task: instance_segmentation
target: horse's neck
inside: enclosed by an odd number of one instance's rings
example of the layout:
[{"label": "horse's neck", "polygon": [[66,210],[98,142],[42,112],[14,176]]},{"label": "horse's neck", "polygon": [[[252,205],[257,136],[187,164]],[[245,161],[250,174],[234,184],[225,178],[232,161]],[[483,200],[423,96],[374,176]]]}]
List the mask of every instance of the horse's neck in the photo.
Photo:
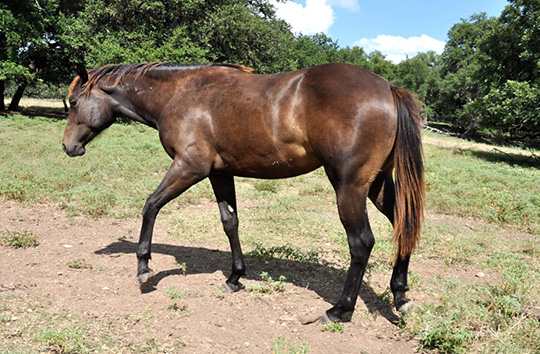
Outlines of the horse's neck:
[{"label": "horse's neck", "polygon": [[173,93],[172,90],[164,90],[157,81],[151,82],[141,80],[128,85],[122,85],[121,92],[119,93],[120,113],[131,119],[142,123],[157,129],[160,111],[159,107],[162,102],[168,102]]}]

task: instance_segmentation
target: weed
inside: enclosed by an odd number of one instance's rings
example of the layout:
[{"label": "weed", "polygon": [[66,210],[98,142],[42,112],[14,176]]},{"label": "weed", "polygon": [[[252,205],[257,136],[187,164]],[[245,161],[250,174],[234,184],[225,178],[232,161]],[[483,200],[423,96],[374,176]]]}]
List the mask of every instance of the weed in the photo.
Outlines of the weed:
[{"label": "weed", "polygon": [[325,260],[320,257],[320,251],[316,250],[311,250],[306,252],[295,246],[288,244],[281,246],[276,246],[268,248],[260,244],[256,244],[255,249],[247,253],[246,256],[256,259],[260,259],[266,261],[272,259],[283,259],[316,265],[333,266],[334,264]]},{"label": "weed", "polygon": [[88,263],[87,263],[85,259],[75,259],[75,260],[68,262],[67,265],[70,269],[93,269],[93,265]]},{"label": "weed", "polygon": [[437,349],[444,353],[459,353],[463,351],[474,337],[473,332],[466,327],[458,323],[441,318],[441,319],[433,321],[427,325],[421,336],[421,342],[423,347],[427,349]]},{"label": "weed", "polygon": [[39,243],[36,236],[33,235],[32,231],[28,230],[19,231],[13,230],[9,230],[5,229],[7,230],[0,231],[0,244],[6,245],[15,248],[24,248],[35,247],[39,245]]},{"label": "weed", "polygon": [[144,326],[145,336],[145,342],[148,347],[148,351],[152,353],[157,353],[158,351],[157,341],[156,337],[155,332],[152,325],[153,317],[148,308],[142,314]]},{"label": "weed", "polygon": [[273,354],[308,354],[308,343],[302,343],[290,344],[289,338],[277,335],[273,335],[271,339],[271,349]]},{"label": "weed", "polygon": [[182,271],[182,275],[185,276],[186,276],[187,272],[187,266],[186,262],[181,262],[183,263],[178,263],[179,267],[180,265],[180,270]]},{"label": "weed", "polygon": [[339,322],[333,322],[329,323],[325,323],[322,328],[322,331],[326,332],[335,333],[343,333],[344,331],[344,324]]},{"label": "weed", "polygon": [[185,295],[185,291],[183,290],[177,291],[174,287],[170,286],[166,288],[165,294],[168,295],[174,302],[179,301],[183,299]]},{"label": "weed", "polygon": [[194,312],[189,310],[187,305],[179,303],[185,296],[185,290],[176,290],[173,286],[169,286],[166,290],[165,294],[169,296],[174,303],[166,308],[174,312],[181,317],[189,316]]},{"label": "weed", "polygon": [[260,276],[264,283],[260,284],[246,284],[246,289],[250,292],[257,293],[255,294],[260,294],[264,293],[268,294],[276,292],[284,292],[286,289],[286,283],[285,285],[286,277],[281,275],[277,281],[272,278],[267,272],[261,272]]}]

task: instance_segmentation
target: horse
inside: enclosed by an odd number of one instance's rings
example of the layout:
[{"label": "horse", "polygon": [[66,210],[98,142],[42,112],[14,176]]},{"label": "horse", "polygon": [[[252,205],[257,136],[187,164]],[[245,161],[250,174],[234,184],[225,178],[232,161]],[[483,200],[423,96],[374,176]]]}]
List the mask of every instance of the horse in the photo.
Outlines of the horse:
[{"label": "horse", "polygon": [[80,65],[69,89],[69,114],[62,142],[63,150],[71,157],[84,155],[87,144],[120,116],[157,128],[162,146],[173,162],[157,188],[148,198],[142,211],[142,224],[137,249],[137,275],[141,291],[151,280],[154,273],[149,267],[151,244],[156,217],[163,206],[203,179],[209,178],[217,203],[224,231],[229,240],[232,256],[232,272],[225,282],[225,288],[232,293],[241,289],[240,278],[247,272],[238,235],[238,221],[234,176],[267,179],[289,178],[310,172],[322,166],[336,194],[339,217],[345,230],[350,251],[350,263],[343,290],[337,302],[320,317],[322,322],[349,321],[354,310],[362,280],[375,239],[369,223],[366,207],[368,197],[394,226],[393,240],[396,250],[390,284],[396,310],[404,315],[413,305],[406,296],[408,267],[411,254],[417,245],[421,231],[425,193],[422,144],[422,118],[418,101],[411,93],[370,72],[348,64],[327,64],[285,73],[256,74],[244,66],[231,64],[182,65],[165,62],[113,65],[88,70]]}]

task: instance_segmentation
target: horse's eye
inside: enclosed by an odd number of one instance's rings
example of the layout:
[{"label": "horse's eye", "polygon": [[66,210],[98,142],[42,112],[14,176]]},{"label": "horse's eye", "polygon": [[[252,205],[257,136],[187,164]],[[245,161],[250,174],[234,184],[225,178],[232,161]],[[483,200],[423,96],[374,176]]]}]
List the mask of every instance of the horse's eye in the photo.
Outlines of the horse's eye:
[{"label": "horse's eye", "polygon": [[75,107],[77,104],[77,100],[75,99],[69,99],[69,104],[71,108]]}]

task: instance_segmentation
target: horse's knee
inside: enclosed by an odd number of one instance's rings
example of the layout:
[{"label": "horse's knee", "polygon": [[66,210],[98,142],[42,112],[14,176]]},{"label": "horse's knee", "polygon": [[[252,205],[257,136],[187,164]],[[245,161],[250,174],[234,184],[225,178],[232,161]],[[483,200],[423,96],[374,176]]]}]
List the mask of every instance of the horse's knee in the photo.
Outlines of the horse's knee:
[{"label": "horse's knee", "polygon": [[228,205],[227,209],[223,208],[220,213],[221,217],[221,221],[225,232],[228,236],[231,232],[235,232],[238,228],[238,223],[239,225],[238,219],[234,211],[235,210],[231,211],[232,208]]},{"label": "horse's knee", "polygon": [[359,235],[355,236],[349,238],[349,246],[351,257],[353,261],[358,260],[362,260],[369,256],[373,247],[374,247],[375,241],[374,235],[370,232],[364,232]]}]

